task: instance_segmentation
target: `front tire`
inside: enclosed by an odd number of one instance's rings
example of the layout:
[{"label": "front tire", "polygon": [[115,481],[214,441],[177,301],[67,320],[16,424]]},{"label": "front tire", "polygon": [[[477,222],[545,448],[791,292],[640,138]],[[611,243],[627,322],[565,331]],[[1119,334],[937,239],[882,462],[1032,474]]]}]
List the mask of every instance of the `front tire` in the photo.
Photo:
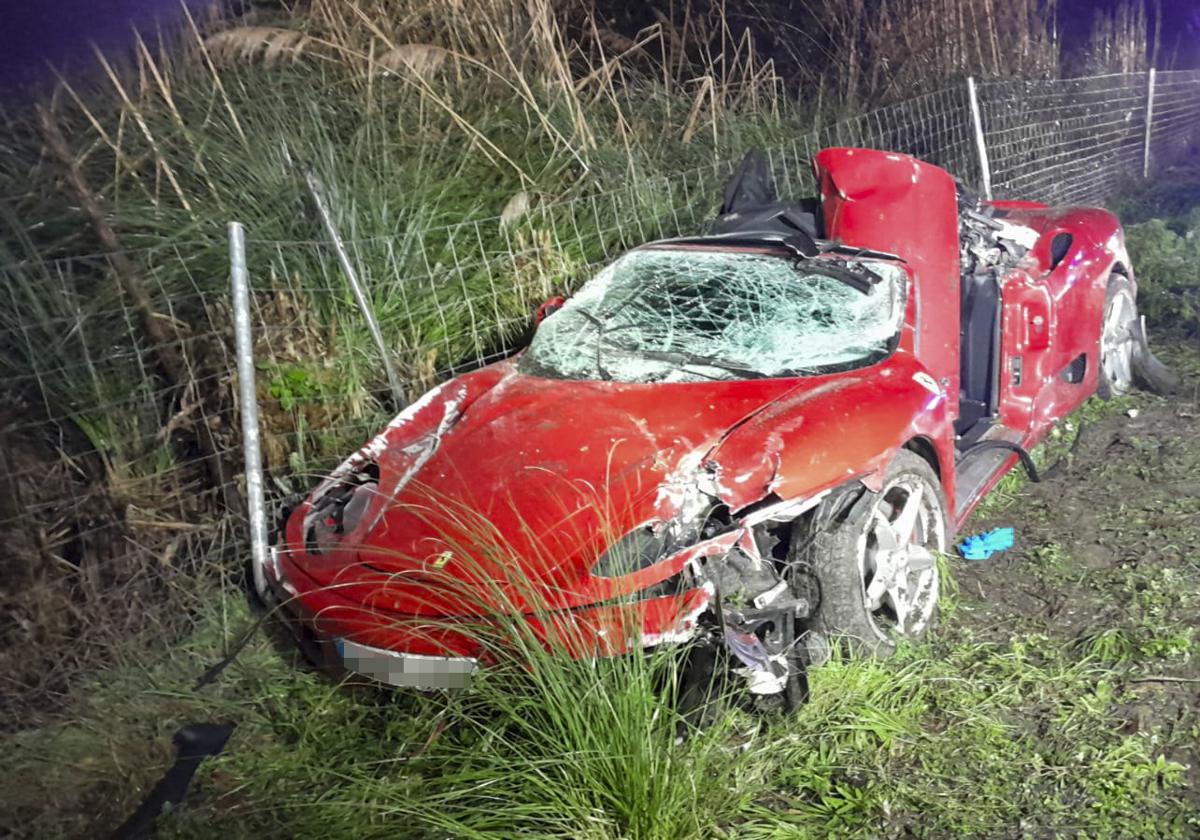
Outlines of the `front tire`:
[{"label": "front tire", "polygon": [[913,452],[901,449],[890,464],[880,493],[866,492],[840,520],[812,538],[806,561],[819,583],[820,599],[812,619],[813,629],[831,638],[845,640],[853,650],[876,655],[890,655],[902,639],[921,639],[935,620],[940,585],[936,554],[944,552],[947,544],[947,518],[945,497],[939,480],[929,464]]}]

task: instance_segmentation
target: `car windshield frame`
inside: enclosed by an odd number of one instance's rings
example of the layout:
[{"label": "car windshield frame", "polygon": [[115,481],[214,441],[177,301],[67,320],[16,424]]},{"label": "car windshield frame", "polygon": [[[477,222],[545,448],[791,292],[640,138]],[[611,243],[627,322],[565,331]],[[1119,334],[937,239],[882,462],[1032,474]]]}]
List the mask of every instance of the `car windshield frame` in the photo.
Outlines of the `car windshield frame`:
[{"label": "car windshield frame", "polygon": [[808,377],[870,366],[891,356],[899,345],[910,290],[908,272],[896,260],[842,255],[805,258],[779,248],[711,248],[700,246],[647,246],[626,253],[592,278],[560,309],[542,321],[517,367],[524,374],[560,380],[608,380],[629,383]]}]

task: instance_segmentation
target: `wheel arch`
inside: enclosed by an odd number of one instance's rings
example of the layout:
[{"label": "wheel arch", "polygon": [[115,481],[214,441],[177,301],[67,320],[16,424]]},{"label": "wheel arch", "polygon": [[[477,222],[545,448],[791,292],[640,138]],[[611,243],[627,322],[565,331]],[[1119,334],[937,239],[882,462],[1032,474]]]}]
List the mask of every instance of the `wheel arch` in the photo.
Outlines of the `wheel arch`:
[{"label": "wheel arch", "polygon": [[937,451],[931,439],[923,435],[914,437],[904,443],[901,449],[912,452],[920,457],[928,463],[939,480],[944,483],[943,472]]},{"label": "wheel arch", "polygon": [[849,508],[848,502],[855,503],[866,493],[878,493],[885,482],[887,473],[899,452],[906,451],[916,455],[929,465],[943,493],[949,492],[936,447],[929,437],[917,434],[892,452],[892,457],[883,460],[876,469],[845,482],[829,490],[823,502],[805,515],[812,514],[811,519],[824,521],[827,526],[830,522],[829,510],[837,510],[844,514]]},{"label": "wheel arch", "polygon": [[1130,261],[1127,254],[1122,257],[1120,254],[1113,262],[1106,276],[1105,283],[1111,282],[1114,278],[1118,277],[1126,281],[1131,285],[1135,299],[1137,299],[1138,291],[1137,281]]}]

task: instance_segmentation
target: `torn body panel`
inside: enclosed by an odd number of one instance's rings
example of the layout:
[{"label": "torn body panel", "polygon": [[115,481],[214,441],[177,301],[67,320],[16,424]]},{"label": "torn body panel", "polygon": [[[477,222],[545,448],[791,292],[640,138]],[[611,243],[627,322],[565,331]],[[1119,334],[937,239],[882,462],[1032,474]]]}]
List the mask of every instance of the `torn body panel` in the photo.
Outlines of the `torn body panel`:
[{"label": "torn body panel", "polygon": [[[951,394],[958,393],[959,365],[958,321],[945,310],[959,299],[959,250],[957,201],[954,181],[946,171],[908,156],[860,149],[832,148],[820,151],[813,160],[820,187],[827,237],[847,244],[895,254],[906,260],[918,280],[915,354],[934,378]],[[956,405],[949,408],[954,416]]]}]

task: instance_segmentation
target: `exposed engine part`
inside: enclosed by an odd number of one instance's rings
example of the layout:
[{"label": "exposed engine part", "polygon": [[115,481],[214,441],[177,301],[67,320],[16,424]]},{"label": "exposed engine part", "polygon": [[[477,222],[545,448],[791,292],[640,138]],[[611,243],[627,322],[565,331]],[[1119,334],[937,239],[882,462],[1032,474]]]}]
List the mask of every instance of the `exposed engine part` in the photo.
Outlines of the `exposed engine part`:
[{"label": "exposed engine part", "polygon": [[1037,231],[996,218],[994,210],[959,184],[958,196],[959,213],[960,262],[962,276],[969,276],[995,271],[1001,274],[1016,265],[1026,255],[1037,239]]},{"label": "exposed engine part", "polygon": [[773,590],[783,581],[778,570],[772,564],[751,556],[741,547],[735,547],[719,560],[708,564],[707,573],[721,595],[724,603],[736,608],[751,605],[756,599]]},{"label": "exposed engine part", "polygon": [[753,598],[752,602],[755,607],[759,609],[763,609],[774,604],[782,597],[790,591],[786,580],[780,579],[775,586],[765,592],[761,593]]},{"label": "exposed engine part", "polygon": [[793,709],[808,698],[807,651],[797,633],[798,619],[808,613],[806,601],[792,597],[784,597],[770,608],[741,610],[727,609],[723,613],[722,639],[726,648],[740,666],[732,671],[746,680],[749,693],[756,696],[781,696],[787,709]]},{"label": "exposed engine part", "polygon": [[789,709],[803,702],[807,695],[806,657],[798,645],[797,625],[810,614],[808,601],[796,595],[789,582],[786,562],[787,544],[779,539],[777,523],[765,522],[745,532],[737,544],[722,556],[706,563],[704,572],[714,587],[719,600],[719,632],[721,641],[739,667],[733,668],[733,673],[745,679],[749,694],[757,696],[780,696]]},{"label": "exposed engine part", "polygon": [[743,667],[734,671],[748,679],[748,691],[753,695],[765,695],[778,694],[784,690],[789,670],[785,652],[770,653],[762,639],[756,634],[727,625],[724,632],[725,644],[737,660],[742,663]]}]

